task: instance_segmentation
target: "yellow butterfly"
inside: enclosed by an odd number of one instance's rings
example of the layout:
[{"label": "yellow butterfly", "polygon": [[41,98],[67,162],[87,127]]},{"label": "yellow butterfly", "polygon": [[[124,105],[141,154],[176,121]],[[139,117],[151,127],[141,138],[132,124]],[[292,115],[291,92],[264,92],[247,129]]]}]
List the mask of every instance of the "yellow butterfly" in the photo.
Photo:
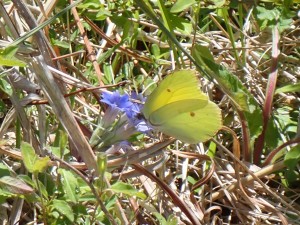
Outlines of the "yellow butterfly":
[{"label": "yellow butterfly", "polygon": [[216,104],[209,100],[205,94],[201,92],[198,85],[198,81],[194,70],[179,70],[167,76],[148,97],[144,105],[143,114],[146,120],[150,123],[153,128],[158,130],[165,134],[173,137],[187,143],[197,143],[205,141],[212,137],[222,126],[221,111]]}]

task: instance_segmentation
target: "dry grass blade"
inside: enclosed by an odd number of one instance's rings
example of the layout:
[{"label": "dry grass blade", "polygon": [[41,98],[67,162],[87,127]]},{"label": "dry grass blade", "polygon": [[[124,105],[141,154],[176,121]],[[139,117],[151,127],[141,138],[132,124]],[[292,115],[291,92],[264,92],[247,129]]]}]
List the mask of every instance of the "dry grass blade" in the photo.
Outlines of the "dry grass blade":
[{"label": "dry grass blade", "polygon": [[37,80],[38,80],[42,89],[47,97],[50,104],[69,135],[70,139],[76,148],[77,151],[87,164],[88,168],[92,169],[96,168],[94,154],[91,149],[87,141],[83,135],[74,117],[72,112],[69,107],[62,94],[55,83],[52,75],[42,57],[37,57],[32,62],[32,66],[35,72]]}]

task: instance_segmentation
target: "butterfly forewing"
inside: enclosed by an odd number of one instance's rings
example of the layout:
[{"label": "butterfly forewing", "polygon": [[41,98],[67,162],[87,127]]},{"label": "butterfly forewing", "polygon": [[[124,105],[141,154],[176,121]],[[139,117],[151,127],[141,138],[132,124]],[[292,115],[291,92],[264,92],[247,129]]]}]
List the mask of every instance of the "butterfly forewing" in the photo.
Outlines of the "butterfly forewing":
[{"label": "butterfly forewing", "polygon": [[207,95],[200,95],[200,90],[198,86],[198,81],[196,77],[195,72],[191,70],[183,70],[181,71],[177,71],[172,74],[168,75],[159,85],[148,97],[146,102],[144,106],[144,116],[148,119],[150,114],[160,108],[164,106],[173,102],[189,99],[200,99],[207,100]]}]

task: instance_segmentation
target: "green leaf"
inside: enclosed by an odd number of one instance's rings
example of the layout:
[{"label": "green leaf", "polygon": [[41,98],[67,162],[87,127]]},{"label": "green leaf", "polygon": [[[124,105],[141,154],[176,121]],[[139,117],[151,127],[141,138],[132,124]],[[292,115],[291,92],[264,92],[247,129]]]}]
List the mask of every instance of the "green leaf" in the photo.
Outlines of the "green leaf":
[{"label": "green leaf", "polygon": [[[6,105],[0,98],[0,118],[2,118],[5,114],[6,116],[6,114],[8,110]],[[1,171],[0,174],[1,176]]]},{"label": "green leaf", "polygon": [[299,163],[300,159],[300,146],[297,146],[293,148],[285,154],[284,160],[284,164],[290,168],[291,169],[295,168],[298,163]]},{"label": "green leaf", "polygon": [[[281,139],[280,136],[283,135],[279,132],[283,132],[275,125],[281,122],[278,120],[276,120],[276,117],[271,116],[269,120],[267,125],[267,129],[265,135],[265,141],[264,146],[267,153],[267,150],[276,148],[281,142],[280,143]],[[283,123],[282,126],[284,126]],[[274,114],[276,113],[275,111]],[[280,118],[280,115],[279,116]]]},{"label": "green leaf", "polygon": [[21,148],[21,152],[23,159],[24,164],[28,171],[32,173],[34,172],[34,168],[33,170],[36,160],[37,162],[38,157],[35,153],[34,149],[32,147],[29,143],[23,142],[22,141]]},{"label": "green leaf", "polygon": [[11,96],[13,92],[10,84],[4,79],[1,79],[0,77],[0,90],[1,90],[8,95]]},{"label": "green leaf", "polygon": [[[66,148],[62,151],[61,147],[57,147],[51,146],[49,147],[52,153],[56,156],[60,158],[62,158],[68,154],[70,153],[69,149]],[[60,144],[60,139],[59,142]]]},{"label": "green leaf", "polygon": [[146,195],[144,193],[140,192],[133,187],[132,185],[122,182],[116,182],[108,189],[106,189],[106,191],[110,190],[116,193],[120,193],[125,194],[129,196],[135,196],[142,199],[146,199]]},{"label": "green leaf", "polygon": [[270,10],[264,7],[258,6],[256,8],[256,15],[258,19],[262,21],[265,20],[270,21],[274,21],[279,18],[280,14],[280,12],[275,8]]},{"label": "green leaf", "polygon": [[[113,210],[116,204],[116,200],[119,198],[115,195],[114,194],[111,198],[106,201],[105,208],[109,211]],[[106,215],[101,209],[101,208],[98,207],[96,214],[96,217],[95,217],[97,221],[101,221],[102,222],[106,220],[107,220],[107,216]],[[108,223],[102,223],[105,224],[110,224]]]},{"label": "green leaf", "polygon": [[10,58],[14,57],[18,50],[18,46],[10,46],[8,47],[7,47],[4,49],[0,51],[1,55],[3,55],[8,58]]},{"label": "green leaf", "polygon": [[73,174],[73,173],[67,170],[60,168],[59,170],[58,168],[58,173],[61,174],[62,182],[63,186],[63,190],[65,191],[66,200],[75,203],[79,202],[78,201],[78,197],[76,193],[76,189],[78,188],[78,183],[76,178]]},{"label": "green leaf", "polygon": [[206,155],[212,158],[214,158],[216,153],[217,147],[217,146],[214,142],[210,142],[209,147],[206,154],[208,154]]},{"label": "green leaf", "polygon": [[[56,177],[54,178],[52,174],[46,173],[40,173],[38,177],[39,180],[43,182],[43,186],[45,189],[46,197],[55,195],[57,188]],[[40,187],[42,187],[41,184]]]},{"label": "green leaf", "polygon": [[18,175],[18,178],[22,180],[33,187],[36,187],[36,183],[27,175],[22,174]]},{"label": "green leaf", "polygon": [[255,12],[254,14],[256,17],[259,25],[261,29],[269,28],[273,26],[278,25],[278,28],[280,33],[289,28],[293,21],[291,18],[294,15],[289,15],[286,11],[279,8],[276,8],[268,9],[265,7],[258,6],[255,8]]},{"label": "green leaf", "polygon": [[0,187],[5,190],[11,193],[16,194],[29,194],[34,192],[34,189],[21,180],[10,176],[4,176],[0,178]]},{"label": "green leaf", "polygon": [[100,189],[102,191],[105,186],[105,175],[107,168],[107,154],[103,153],[104,152],[100,152],[96,153],[97,171],[98,175],[99,175],[98,179],[95,180],[94,185]]},{"label": "green leaf", "polygon": [[7,190],[3,189],[0,187],[0,201],[1,205],[7,198],[17,197],[17,194],[15,194]]},{"label": "green leaf", "polygon": [[18,47],[16,46],[10,46],[4,49],[5,50],[0,50],[0,65],[3,66],[14,66],[25,67],[26,65],[26,63],[16,58],[15,55],[18,49]]},{"label": "green leaf", "polygon": [[36,189],[39,189],[39,191],[45,199],[47,199],[50,197],[48,196],[52,197],[49,195],[45,186],[40,180],[35,181],[38,182],[38,186],[36,183],[35,187],[36,185]]},{"label": "green leaf", "polygon": [[175,215],[170,215],[167,222],[168,225],[177,225],[178,224],[178,220],[177,217],[173,216]]},{"label": "green leaf", "polygon": [[41,157],[41,158],[37,156],[34,150],[30,144],[25,142],[22,142],[21,147],[21,152],[23,159],[24,164],[28,171],[35,174],[38,173],[43,172],[47,167],[49,160],[50,160],[48,156],[44,157]]},{"label": "green leaf", "polygon": [[9,169],[5,164],[1,163],[0,164],[0,177],[7,176],[11,175],[10,174],[10,170]]},{"label": "green leaf", "polygon": [[68,203],[66,201],[62,200],[54,199],[52,203],[53,208],[59,212],[59,213],[63,215],[69,220],[72,222],[74,221],[74,214],[72,209]]},{"label": "green leaf", "polygon": [[298,171],[296,170],[290,169],[286,169],[284,172],[284,176],[286,180],[286,182],[285,182],[288,188],[289,187],[293,187],[293,186],[297,187],[299,183],[300,179],[300,175]]},{"label": "green leaf", "polygon": [[[94,20],[103,20],[107,18],[108,17],[112,16],[112,15],[108,9],[107,11],[103,4],[99,3],[101,2],[97,0],[86,0],[81,4],[76,7],[81,10],[84,11],[84,15],[88,17],[89,19]],[[98,13],[95,13],[96,12]]]},{"label": "green leaf", "polygon": [[158,220],[160,225],[167,225],[167,221],[166,220],[161,214],[157,212],[153,212],[153,214],[157,219]]},{"label": "green leaf", "polygon": [[294,21],[290,18],[284,18],[280,17],[278,27],[279,32],[281,33],[285,30],[291,28],[291,26],[293,22]]},{"label": "green leaf", "polygon": [[68,42],[64,41],[57,40],[53,39],[52,41],[53,45],[58,46],[62,48],[69,49],[70,45]]},{"label": "green leaf", "polygon": [[[295,107],[283,106],[283,107],[275,109],[273,112],[274,117],[276,121],[273,123],[276,123],[276,129],[280,131],[278,131],[279,134],[277,135],[282,135],[283,133],[281,132],[284,132],[284,134],[288,139],[292,139],[296,134],[297,133],[298,121],[299,109],[298,109]],[[282,139],[278,137],[279,141],[280,140]],[[275,147],[277,146],[273,146],[273,148]],[[280,128],[280,129],[277,128],[281,127]]]},{"label": "green leaf", "polygon": [[67,148],[68,140],[68,136],[66,132],[62,130],[59,130],[60,137],[59,140],[59,144],[60,152],[59,157],[62,158],[64,158],[62,157],[70,151]]},{"label": "green leaf", "polygon": [[84,1],[76,7],[79,9],[87,10],[88,9],[99,9],[104,6],[99,2],[101,1],[95,0],[86,0]]},{"label": "green leaf", "polygon": [[157,212],[153,212],[153,214],[159,222],[160,225],[176,225],[178,224],[178,220],[174,215],[170,215],[167,221],[161,214]]},{"label": "green leaf", "polygon": [[97,14],[96,15],[95,21],[96,20],[104,20],[108,17],[110,17],[113,15],[110,13],[111,12],[103,8],[102,8],[100,9],[99,9]]},{"label": "green leaf", "polygon": [[300,90],[300,83],[295,83],[297,84],[290,84],[277,89],[275,93],[276,94],[290,92],[299,92]]},{"label": "green leaf", "polygon": [[99,175],[103,177],[107,169],[107,154],[106,154],[102,152],[99,152],[96,154],[97,168]]},{"label": "green leaf", "polygon": [[[49,195],[46,188],[42,182],[40,180],[42,179],[39,179],[35,180],[35,182],[27,175],[21,175],[23,174],[17,176],[17,178],[18,178],[30,185],[36,189],[39,189],[39,192],[46,198],[50,197],[49,196]],[[38,185],[37,183],[38,181]]]},{"label": "green leaf", "polygon": [[38,158],[35,163],[33,167],[33,171],[36,172],[40,173],[44,171],[47,167],[48,165],[48,161],[49,163],[50,159],[47,155],[46,157],[38,157]]},{"label": "green leaf", "polygon": [[[211,0],[210,3],[205,6],[205,8],[212,9],[219,9],[225,6],[226,8],[226,0]],[[231,3],[234,3],[234,1],[231,1]]]},{"label": "green leaf", "polygon": [[171,13],[176,13],[184,11],[186,9],[192,5],[196,3],[196,1],[194,0],[177,0],[175,4],[174,4],[170,10]]},{"label": "green leaf", "polygon": [[192,25],[189,21],[185,19],[172,14],[170,14],[170,16],[171,22],[175,29],[183,34],[188,35],[190,35],[192,31]]},{"label": "green leaf", "polygon": [[168,27],[169,32],[172,33],[176,30],[184,34],[189,35],[191,34],[192,30],[192,25],[189,21],[174,14],[170,13],[170,11],[163,5],[165,4],[161,4],[162,15],[164,20],[165,26]]}]

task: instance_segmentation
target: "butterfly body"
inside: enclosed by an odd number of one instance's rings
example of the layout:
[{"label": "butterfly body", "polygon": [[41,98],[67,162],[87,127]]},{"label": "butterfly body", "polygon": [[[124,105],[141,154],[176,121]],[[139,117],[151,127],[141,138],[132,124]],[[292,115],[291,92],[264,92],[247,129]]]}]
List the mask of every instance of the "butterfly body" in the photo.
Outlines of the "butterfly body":
[{"label": "butterfly body", "polygon": [[194,71],[190,70],[180,70],[166,77],[148,97],[145,103],[143,111],[144,116],[150,125],[156,129],[168,135],[176,138],[187,143],[196,143],[204,141],[210,138],[219,130],[222,125],[221,116],[221,112],[217,105],[209,100],[205,94],[201,92],[198,86],[198,81]]}]

